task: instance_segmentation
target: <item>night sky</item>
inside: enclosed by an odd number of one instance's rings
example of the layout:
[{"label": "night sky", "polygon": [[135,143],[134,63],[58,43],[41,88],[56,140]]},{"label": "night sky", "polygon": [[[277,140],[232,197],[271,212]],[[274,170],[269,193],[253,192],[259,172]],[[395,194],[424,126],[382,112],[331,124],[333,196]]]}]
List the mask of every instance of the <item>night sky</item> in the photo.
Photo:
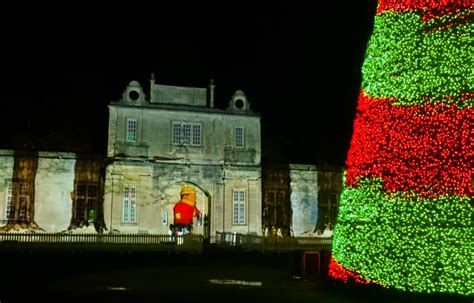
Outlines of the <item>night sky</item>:
[{"label": "night sky", "polygon": [[150,74],[154,72],[159,84],[206,87],[212,77],[215,81],[216,107],[224,109],[235,90],[240,89],[245,92],[253,110],[262,116],[263,158],[268,161],[315,164],[320,163],[344,165],[352,133],[352,127],[360,84],[360,71],[367,42],[372,29],[376,5],[376,1],[325,1],[265,1],[223,1],[205,4],[200,1],[138,6],[116,6],[113,10],[90,7],[59,7],[60,13],[22,15],[16,22],[2,21],[3,40],[0,103],[2,115],[0,123],[4,136],[0,143],[0,148],[26,148],[55,150],[100,152],[105,154],[107,138],[107,103],[119,99],[127,84],[133,80],[139,80],[148,95]]}]

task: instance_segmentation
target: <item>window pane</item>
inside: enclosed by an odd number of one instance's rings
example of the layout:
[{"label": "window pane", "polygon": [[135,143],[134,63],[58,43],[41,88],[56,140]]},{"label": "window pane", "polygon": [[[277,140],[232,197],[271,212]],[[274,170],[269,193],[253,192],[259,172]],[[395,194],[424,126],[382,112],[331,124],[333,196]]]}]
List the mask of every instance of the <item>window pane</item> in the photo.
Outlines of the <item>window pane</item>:
[{"label": "window pane", "polygon": [[124,190],[124,197],[128,198],[129,196],[129,187],[125,187]]},{"label": "window pane", "polygon": [[96,197],[97,195],[97,186],[95,185],[89,185],[88,188],[88,196],[91,197]]},{"label": "window pane", "polygon": [[89,197],[87,201],[88,201],[87,204],[89,212],[91,209],[95,209],[97,205],[97,202],[95,198],[91,198]]},{"label": "window pane", "polygon": [[6,211],[5,212],[5,219],[9,220],[10,219],[14,219],[14,214],[15,214],[13,206],[13,189],[12,182],[8,182],[7,185]]},{"label": "window pane", "polygon": [[184,124],[183,127],[183,144],[187,145],[191,144],[191,125],[187,124]]},{"label": "window pane", "polygon": [[20,195],[29,195],[29,183],[27,182],[20,182]]},{"label": "window pane", "polygon": [[127,141],[130,142],[136,142],[137,126],[137,120],[134,120],[131,119],[127,120]]},{"label": "window pane", "polygon": [[[99,187],[96,182],[87,182],[79,181],[75,183],[76,191],[74,207],[74,216],[72,219],[74,223],[78,226],[83,226],[81,225],[88,221],[91,222],[96,219],[94,212],[96,211],[98,195],[98,189]],[[125,193],[128,189],[124,188],[124,196],[129,194]]]},{"label": "window pane", "polygon": [[26,196],[20,196],[19,199],[19,219],[26,219],[26,214],[28,203],[28,197]]},{"label": "window pane", "polygon": [[84,197],[85,195],[86,190],[86,186],[84,185],[77,185],[76,189],[78,190],[76,192],[77,196]]},{"label": "window pane", "polygon": [[244,224],[245,222],[245,204],[243,203],[242,202],[239,206],[239,224]]},{"label": "window pane", "polygon": [[180,144],[181,130],[181,124],[177,123],[173,123],[172,143],[175,144]]},{"label": "window pane", "polygon": [[136,201],[137,191],[136,186],[125,186],[124,188],[123,209],[123,222],[130,223],[136,222]]},{"label": "window pane", "polygon": [[76,219],[84,219],[86,218],[85,211],[85,200],[83,199],[77,199],[76,202]]},{"label": "window pane", "polygon": [[237,127],[235,130],[235,146],[238,147],[243,147],[243,128],[241,127]]},{"label": "window pane", "polygon": [[197,145],[201,145],[201,125],[196,123],[191,123],[173,122],[172,137],[172,144]]},{"label": "window pane", "polygon": [[239,208],[237,203],[234,203],[233,212],[233,224],[239,224],[239,215],[238,217]]},{"label": "window pane", "polygon": [[6,194],[5,215],[5,219],[9,220],[16,219],[30,219],[31,213],[31,197],[32,183],[29,181],[18,180],[18,181],[7,182]]},{"label": "window pane", "polygon": [[241,224],[241,225],[245,224],[245,190],[234,190],[233,193],[233,224]]},{"label": "window pane", "polygon": [[129,210],[129,203],[127,199],[124,200],[123,209],[123,220],[124,222],[128,222],[129,218],[128,216]]},{"label": "window pane", "polygon": [[132,202],[131,200],[130,211],[130,222],[136,222],[136,204],[134,200]]},{"label": "window pane", "polygon": [[274,198],[274,193],[272,192],[267,192],[267,203],[274,203],[275,199]]},{"label": "window pane", "polygon": [[199,124],[193,124],[193,131],[192,144],[195,145],[201,145],[201,125]]}]

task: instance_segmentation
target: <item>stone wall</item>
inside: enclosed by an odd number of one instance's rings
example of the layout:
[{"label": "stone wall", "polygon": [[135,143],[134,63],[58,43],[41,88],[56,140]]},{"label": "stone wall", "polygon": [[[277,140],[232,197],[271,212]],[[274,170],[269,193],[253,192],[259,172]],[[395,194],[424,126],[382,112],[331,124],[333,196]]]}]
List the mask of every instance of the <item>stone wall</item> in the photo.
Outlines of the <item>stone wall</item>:
[{"label": "stone wall", "polygon": [[74,154],[56,153],[51,153],[41,152],[38,158],[38,167],[35,180],[35,221],[39,227],[48,232],[59,232],[67,230],[71,221],[72,211],[72,202],[71,195],[74,190],[74,178],[75,176],[74,169],[76,161]]},{"label": "stone wall", "polygon": [[[69,230],[73,213],[73,198],[75,190],[75,183],[79,181],[95,181],[99,189],[102,185],[101,180],[101,160],[78,159],[77,154],[62,152],[28,152],[5,150],[0,150],[0,212],[2,227],[2,231],[29,231],[62,232]],[[28,201],[26,216],[15,216],[11,218],[6,218],[7,200],[8,196],[16,203],[24,198]],[[18,184],[27,181],[29,193],[25,196]],[[99,208],[103,205],[100,191],[97,196]],[[8,184],[11,184],[12,193],[8,194]],[[76,165],[82,161],[83,165]],[[13,207],[18,210],[18,205]]]},{"label": "stone wall", "polygon": [[[132,161],[117,161],[108,166],[106,172],[104,207],[105,222],[108,230],[124,233],[149,233],[166,234],[169,230],[169,225],[173,223],[173,205],[179,201],[181,188],[185,183],[195,188],[197,192],[197,208],[210,219],[207,232],[212,236],[218,231],[261,234],[261,191],[260,170],[255,168],[237,169],[225,169],[221,166],[211,165],[184,165],[177,163],[155,163]],[[242,188],[246,190],[247,196],[247,220],[245,225],[237,226],[232,224],[232,188]],[[126,223],[122,222],[123,187],[127,185],[137,185],[137,219],[135,223]],[[205,234],[205,228],[203,224],[199,225],[195,221],[195,234]]]},{"label": "stone wall", "polygon": [[290,196],[292,212],[292,230],[294,236],[303,236],[308,233],[312,233],[315,229],[318,217],[318,182],[316,166],[312,165],[302,165],[290,164],[290,184],[291,194]]},{"label": "stone wall", "polygon": [[11,180],[13,176],[14,164],[14,151],[10,150],[0,150],[0,221],[2,226],[7,223],[5,216],[6,209],[7,189],[8,184]]}]

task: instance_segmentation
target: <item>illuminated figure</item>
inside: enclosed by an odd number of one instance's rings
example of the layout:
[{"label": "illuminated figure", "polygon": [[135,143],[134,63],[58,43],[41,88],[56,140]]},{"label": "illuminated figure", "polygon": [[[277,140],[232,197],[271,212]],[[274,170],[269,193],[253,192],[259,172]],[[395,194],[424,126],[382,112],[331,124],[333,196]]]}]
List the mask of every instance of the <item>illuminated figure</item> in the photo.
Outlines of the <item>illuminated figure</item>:
[{"label": "illuminated figure", "polygon": [[470,296],[474,294],[473,242],[474,228],[473,187],[474,117],[472,57],[474,8],[472,0],[379,0],[372,35],[368,44],[362,69],[362,81],[352,139],[346,163],[345,183],[335,226],[329,275],[337,280],[379,284],[385,287],[411,292],[444,293]]},{"label": "illuminated figure", "polygon": [[201,216],[201,212],[199,210],[196,206],[196,191],[192,187],[185,185],[181,190],[181,200],[173,206],[174,219],[174,223],[171,229],[177,235],[183,235],[192,232],[193,228],[193,220],[196,216],[198,219],[198,223]]}]

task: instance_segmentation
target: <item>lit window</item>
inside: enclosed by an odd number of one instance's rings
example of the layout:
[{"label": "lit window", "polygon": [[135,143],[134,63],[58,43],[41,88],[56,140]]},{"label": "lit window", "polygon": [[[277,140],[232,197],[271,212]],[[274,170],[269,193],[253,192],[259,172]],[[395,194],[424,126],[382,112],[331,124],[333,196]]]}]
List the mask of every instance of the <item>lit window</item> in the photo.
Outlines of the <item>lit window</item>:
[{"label": "lit window", "polygon": [[245,190],[241,189],[236,189],[234,190],[233,191],[233,224],[236,225],[242,225],[246,224],[245,219],[246,218],[245,213],[246,208],[245,201]]},{"label": "lit window", "polygon": [[136,142],[137,138],[137,120],[135,119],[128,119],[127,122],[127,142]]}]

